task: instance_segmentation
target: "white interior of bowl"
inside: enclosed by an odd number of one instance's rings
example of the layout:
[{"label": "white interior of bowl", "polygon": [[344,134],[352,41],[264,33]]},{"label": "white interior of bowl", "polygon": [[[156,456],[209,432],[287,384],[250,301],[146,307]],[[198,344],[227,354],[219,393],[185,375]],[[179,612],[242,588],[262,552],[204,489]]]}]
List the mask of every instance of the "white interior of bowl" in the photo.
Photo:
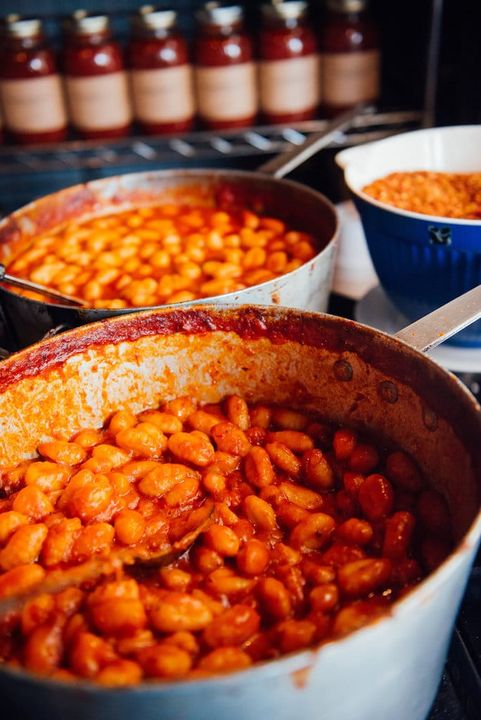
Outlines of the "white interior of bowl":
[{"label": "white interior of bowl", "polygon": [[[411,212],[382,203],[362,192],[362,187],[393,172],[419,171],[450,172],[458,173],[481,172],[481,125],[458,126],[433,128],[405,133],[342,151],[336,155],[336,161],[344,170],[345,180],[350,190],[372,204],[396,213],[425,220],[434,216]],[[449,223],[481,225],[481,221],[449,218]]]}]

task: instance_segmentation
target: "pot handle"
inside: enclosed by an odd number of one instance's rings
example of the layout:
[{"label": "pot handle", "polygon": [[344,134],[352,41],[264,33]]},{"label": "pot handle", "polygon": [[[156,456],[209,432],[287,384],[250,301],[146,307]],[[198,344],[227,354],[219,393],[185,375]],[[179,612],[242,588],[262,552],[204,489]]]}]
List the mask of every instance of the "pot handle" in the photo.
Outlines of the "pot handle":
[{"label": "pot handle", "polygon": [[481,284],[411,324],[394,335],[398,339],[403,341],[419,351],[426,352],[440,344],[477,320],[481,317]]},{"label": "pot handle", "polygon": [[328,122],[326,127],[322,130],[311,135],[302,145],[291,150],[279,154],[259,167],[257,171],[270,175],[275,178],[282,178],[290,172],[330,143],[335,135],[347,129],[359,115],[372,112],[374,108],[371,104],[359,103],[349,110],[339,115],[333,120]]}]

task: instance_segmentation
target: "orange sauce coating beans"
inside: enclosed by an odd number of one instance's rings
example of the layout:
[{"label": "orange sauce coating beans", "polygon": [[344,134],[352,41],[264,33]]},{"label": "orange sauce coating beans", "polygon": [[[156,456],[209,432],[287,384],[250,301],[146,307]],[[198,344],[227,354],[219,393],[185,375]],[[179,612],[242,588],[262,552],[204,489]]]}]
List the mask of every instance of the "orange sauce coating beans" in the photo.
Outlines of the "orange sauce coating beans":
[{"label": "orange sauce coating beans", "polygon": [[115,413],[100,430],[85,429],[69,440],[58,439],[38,445],[38,458],[1,471],[4,491],[0,515],[0,598],[31,590],[48,575],[119,548],[154,548],[179,536],[185,518],[209,496],[216,506],[212,521],[186,555],[166,567],[140,571],[129,568],[53,595],[35,593],[20,611],[13,612],[0,628],[0,661],[60,679],[80,678],[111,686],[132,686],[144,680],[193,678],[245,668],[254,663],[339,638],[387,613],[392,603],[406,593],[445,558],[452,548],[450,515],[443,495],[427,487],[418,466],[406,452],[376,447],[349,429],[337,428],[301,412],[274,406],[249,406],[242,397],[232,396],[215,405],[201,405],[188,398],[175,398],[157,409],[134,414],[125,408]]},{"label": "orange sauce coating beans", "polygon": [[[210,207],[165,205],[143,208],[92,219],[81,224],[68,224],[54,232],[19,243],[6,261],[8,272],[85,300],[90,307],[117,309],[132,307],[145,307],[186,301],[238,291],[270,280],[296,269],[309,260],[318,252],[315,241],[310,235],[287,228],[284,222],[275,218],[260,216],[245,210],[228,211]],[[27,292],[32,298],[45,299]]]},{"label": "orange sauce coating beans", "polygon": [[413,172],[396,172],[376,180],[363,188],[364,192],[379,201],[402,209],[423,214],[454,218],[475,219],[481,219],[481,173],[448,173],[424,171]]}]

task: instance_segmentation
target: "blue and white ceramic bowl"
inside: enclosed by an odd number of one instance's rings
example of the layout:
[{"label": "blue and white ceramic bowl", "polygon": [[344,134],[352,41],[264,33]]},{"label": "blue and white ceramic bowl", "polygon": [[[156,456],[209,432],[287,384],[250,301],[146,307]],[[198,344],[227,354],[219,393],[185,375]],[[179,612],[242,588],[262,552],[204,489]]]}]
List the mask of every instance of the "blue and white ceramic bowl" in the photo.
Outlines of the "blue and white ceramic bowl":
[{"label": "blue and white ceramic bowl", "polygon": [[[361,146],[347,149],[337,154],[336,161],[343,168],[345,180],[360,214],[369,251],[382,287],[391,300],[410,322],[415,320],[475,286],[481,283],[481,220],[468,220],[426,215],[397,208],[378,201],[362,191],[366,185],[393,172],[428,170],[439,172],[481,172],[481,124],[427,129],[405,133]],[[471,347],[481,347],[481,320],[452,338],[452,344]]]}]

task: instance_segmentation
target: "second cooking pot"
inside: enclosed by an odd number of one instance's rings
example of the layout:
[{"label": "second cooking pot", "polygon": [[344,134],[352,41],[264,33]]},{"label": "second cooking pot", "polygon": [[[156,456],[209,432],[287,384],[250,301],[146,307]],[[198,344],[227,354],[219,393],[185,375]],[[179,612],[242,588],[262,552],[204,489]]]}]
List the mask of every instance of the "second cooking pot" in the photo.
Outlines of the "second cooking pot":
[{"label": "second cooking pot", "polygon": [[[211,206],[220,198],[223,204],[246,207],[284,220],[291,228],[312,234],[318,243],[318,253],[298,269],[261,284],[236,292],[210,298],[207,300],[242,303],[277,304],[312,310],[326,310],[331,283],[338,230],[337,212],[329,200],[311,188],[289,180],[279,179],[257,172],[222,170],[166,170],[128,174],[94,181],[71,187],[44,197],[16,211],[0,223],[0,260],[6,264],[10,255],[18,242],[48,233],[69,222],[79,223],[90,218],[149,205],[167,203],[204,205]],[[40,300],[30,299],[0,285],[0,299],[14,346],[23,347],[40,339],[53,328],[66,329],[109,316],[138,311],[143,308],[129,308],[121,310],[88,309],[63,306]],[[194,302],[206,302],[205,298]]]}]

